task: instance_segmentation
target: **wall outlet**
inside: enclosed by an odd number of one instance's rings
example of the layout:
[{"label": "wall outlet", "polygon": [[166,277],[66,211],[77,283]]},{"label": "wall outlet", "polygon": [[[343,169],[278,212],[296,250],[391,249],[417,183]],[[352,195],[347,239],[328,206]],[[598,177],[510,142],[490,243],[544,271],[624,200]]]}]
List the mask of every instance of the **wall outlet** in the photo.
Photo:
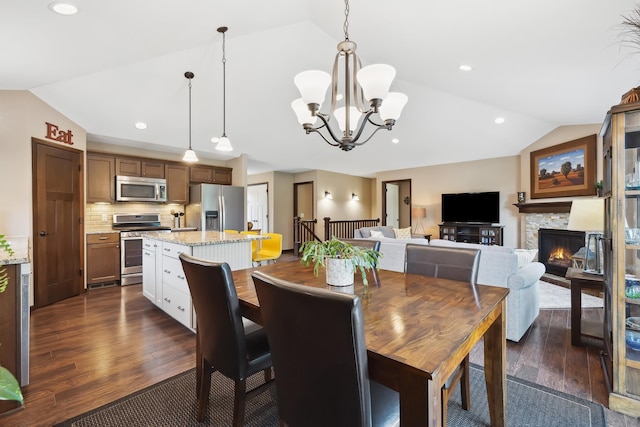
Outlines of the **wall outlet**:
[{"label": "wall outlet", "polygon": [[107,222],[108,221],[107,214],[102,214],[102,220],[103,222]]}]

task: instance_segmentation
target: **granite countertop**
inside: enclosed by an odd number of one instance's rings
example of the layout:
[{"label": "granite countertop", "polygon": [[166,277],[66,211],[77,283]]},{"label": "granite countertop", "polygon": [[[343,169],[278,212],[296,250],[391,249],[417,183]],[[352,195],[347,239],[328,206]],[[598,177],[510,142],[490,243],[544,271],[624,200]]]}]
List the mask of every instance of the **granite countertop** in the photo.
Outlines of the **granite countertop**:
[{"label": "granite countertop", "polygon": [[150,232],[146,232],[144,237],[160,241],[167,242],[189,246],[197,246],[223,244],[236,243],[254,240],[258,240],[269,239],[269,236],[263,235],[227,233],[214,231],[185,231],[176,233]]},{"label": "granite countertop", "polygon": [[14,255],[9,255],[4,251],[0,250],[0,265],[21,264],[25,263],[29,263],[28,252],[26,249],[21,250],[14,250]]},{"label": "granite countertop", "polygon": [[102,231],[94,231],[86,232],[87,235],[92,234],[111,234],[113,233],[118,234],[121,232],[117,230],[104,230]]}]

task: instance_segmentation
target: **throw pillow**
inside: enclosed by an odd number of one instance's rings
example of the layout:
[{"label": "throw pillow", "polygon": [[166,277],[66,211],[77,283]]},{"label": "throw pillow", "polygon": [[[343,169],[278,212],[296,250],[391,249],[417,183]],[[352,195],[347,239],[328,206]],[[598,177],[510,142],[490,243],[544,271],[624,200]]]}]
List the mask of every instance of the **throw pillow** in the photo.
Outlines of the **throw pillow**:
[{"label": "throw pillow", "polygon": [[383,233],[384,232],[380,231],[371,230],[370,233],[370,237],[373,238],[379,238],[384,237]]},{"label": "throw pillow", "polygon": [[411,237],[411,227],[405,227],[407,228],[397,229],[393,229],[395,236],[396,239],[410,239]]},{"label": "throw pillow", "polygon": [[518,258],[518,268],[522,268],[532,262],[537,254],[538,250],[534,249],[526,250],[528,249],[515,249],[514,252]]}]

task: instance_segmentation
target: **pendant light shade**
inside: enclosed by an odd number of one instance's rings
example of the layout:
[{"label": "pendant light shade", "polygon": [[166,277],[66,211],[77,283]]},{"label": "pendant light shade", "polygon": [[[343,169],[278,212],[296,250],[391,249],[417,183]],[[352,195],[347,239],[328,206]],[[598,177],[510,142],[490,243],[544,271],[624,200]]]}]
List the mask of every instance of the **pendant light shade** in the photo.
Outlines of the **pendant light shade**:
[{"label": "pendant light shade", "polygon": [[226,50],[225,52],[226,44],[226,39],[225,34],[229,27],[220,27],[216,30],[221,33],[223,37],[222,47],[223,83],[223,133],[221,137],[217,140],[216,150],[226,152],[232,151],[233,148],[229,139],[226,134]]},{"label": "pendant light shade", "polygon": [[188,71],[184,73],[185,78],[187,78],[189,82],[188,84],[189,92],[189,146],[184,155],[182,160],[186,162],[197,162],[198,159],[195,153],[191,147],[191,121],[192,123],[191,116],[191,91],[192,87],[191,80],[195,76],[193,72]]}]

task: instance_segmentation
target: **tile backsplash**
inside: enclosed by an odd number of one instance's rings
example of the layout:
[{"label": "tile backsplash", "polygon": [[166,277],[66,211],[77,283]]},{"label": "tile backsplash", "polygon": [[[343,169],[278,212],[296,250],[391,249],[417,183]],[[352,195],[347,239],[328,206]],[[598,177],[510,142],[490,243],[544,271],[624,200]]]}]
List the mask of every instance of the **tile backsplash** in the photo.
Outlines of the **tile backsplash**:
[{"label": "tile backsplash", "polygon": [[[174,217],[171,213],[172,210],[179,212],[185,212],[185,206],[173,204],[145,203],[126,202],[126,203],[101,204],[91,203],[87,203],[85,207],[85,233],[105,231],[112,231],[113,214],[132,214],[159,213],[161,218],[161,226],[174,227]],[[185,226],[186,221],[184,215],[181,219],[181,225]]]}]

